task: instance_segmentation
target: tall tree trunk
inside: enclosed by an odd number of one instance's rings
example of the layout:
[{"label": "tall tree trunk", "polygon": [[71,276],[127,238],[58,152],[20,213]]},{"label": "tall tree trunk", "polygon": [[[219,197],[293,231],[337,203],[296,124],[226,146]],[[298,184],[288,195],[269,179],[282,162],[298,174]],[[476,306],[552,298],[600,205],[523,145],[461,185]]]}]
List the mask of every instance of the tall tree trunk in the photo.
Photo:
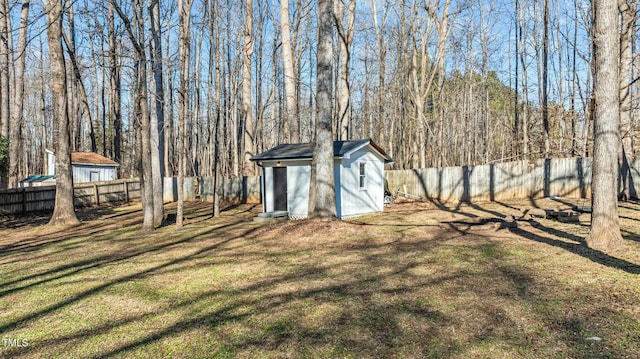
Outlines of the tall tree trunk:
[{"label": "tall tree trunk", "polygon": [[152,100],[154,104],[154,111],[151,111],[151,135],[150,133],[152,151],[151,152],[154,207],[154,221],[155,226],[161,225],[164,216],[163,195],[163,178],[165,174],[164,161],[164,92],[160,25],[159,0],[148,0],[149,27],[152,39],[149,43],[150,64],[153,75],[153,91],[150,92]]},{"label": "tall tree trunk", "polygon": [[148,232],[154,230],[156,221],[154,219],[153,177],[152,170],[150,129],[150,119],[148,103],[147,70],[147,58],[144,43],[145,37],[142,0],[135,0],[133,3],[133,25],[114,0],[111,3],[114,9],[118,14],[130,39],[135,51],[134,63],[136,76],[134,76],[135,86],[134,92],[136,108],[135,114],[139,124],[140,142],[138,157],[141,163],[141,176],[143,219],[142,231]]},{"label": "tall tree trunk", "polygon": [[137,41],[135,45],[136,51],[136,60],[138,64],[138,73],[136,89],[136,94],[139,112],[141,137],[141,153],[138,155],[142,163],[142,178],[143,196],[142,200],[143,208],[143,220],[142,231],[153,231],[157,222],[155,218],[154,191],[152,160],[151,126],[148,96],[147,58],[144,46],[145,35],[144,31],[143,6],[142,0],[136,0],[134,9],[136,24],[136,30],[138,37]]},{"label": "tall tree trunk", "polygon": [[622,246],[623,240],[620,233],[617,194],[618,163],[611,158],[616,158],[620,147],[619,126],[619,50],[618,14],[616,2],[609,0],[594,0],[594,42],[596,66],[595,81],[595,97],[596,101],[594,129],[594,143],[592,177],[592,216],[590,233],[586,240],[587,245],[592,248],[604,249]]},{"label": "tall tree trunk", "polygon": [[529,115],[528,86],[528,82],[526,56],[526,41],[523,36],[524,16],[521,8],[521,13],[517,15],[520,20],[520,24],[518,28],[520,42],[519,47],[520,53],[518,54],[521,66],[522,91],[523,93],[522,98],[523,102],[522,117],[521,126],[522,124],[522,131],[523,141],[522,141],[523,157],[524,161],[529,159],[529,134],[528,127]]},{"label": "tall tree trunk", "polygon": [[290,137],[288,142],[295,143],[300,142],[300,121],[298,115],[298,104],[296,100],[296,81],[294,67],[294,60],[289,22],[289,4],[288,0],[280,0],[280,22],[282,42],[282,52],[284,68],[284,76],[286,99],[286,124],[289,128]]},{"label": "tall tree trunk", "polygon": [[[109,107],[109,115],[110,121],[113,127],[113,160],[122,165],[122,158],[121,152],[122,138],[121,99],[121,87],[120,70],[117,55],[117,48],[115,22],[114,5],[110,1],[108,13],[108,24],[109,62]],[[104,138],[102,143],[106,144],[107,131],[103,131]],[[118,169],[122,173],[122,166]]]},{"label": "tall tree trunk", "polygon": [[[171,63],[171,51],[170,46],[166,46],[165,60],[167,72],[166,79],[166,87],[165,92],[166,96],[164,106],[164,113],[166,114],[164,130],[164,167],[166,177],[173,177],[176,173],[175,157],[174,112],[174,88],[173,73],[174,67]],[[165,44],[170,44],[170,32],[166,32]],[[172,28],[172,23],[170,19],[168,28]]]},{"label": "tall tree trunk", "polygon": [[632,193],[632,180],[630,166],[630,162],[633,161],[634,155],[632,129],[632,114],[631,87],[633,83],[631,72],[632,59],[631,46],[633,39],[634,22],[636,18],[635,13],[637,5],[637,0],[619,0],[619,7],[622,22],[620,38],[620,112],[620,128],[621,146],[619,155],[621,195],[621,197],[624,201],[637,196],[637,193]]},{"label": "tall tree trunk", "polygon": [[548,51],[549,41],[548,37],[549,19],[549,0],[544,0],[543,30],[542,57],[542,115],[544,134],[543,132],[544,142],[544,158],[550,158],[550,132],[548,106]]},{"label": "tall tree trunk", "polygon": [[[378,54],[379,68],[378,79],[377,100],[378,118],[382,120],[378,122],[380,127],[379,132],[379,139],[381,144],[383,144],[386,137],[390,144],[394,137],[391,130],[389,136],[385,136],[385,123],[384,119],[386,119],[385,109],[386,103],[385,99],[386,93],[385,81],[386,71],[386,65],[387,43],[385,35],[386,29],[386,22],[388,11],[389,1],[385,0],[380,21],[378,21],[378,17],[376,4],[376,0],[370,0],[370,6],[373,18],[373,24],[375,29],[378,46]],[[401,28],[401,36],[405,36]],[[392,150],[392,146],[389,146],[389,150]]]},{"label": "tall tree trunk", "polygon": [[513,141],[513,145],[511,149],[513,158],[517,158],[519,150],[518,146],[520,138],[520,130],[519,132],[520,124],[519,97],[519,70],[520,24],[519,17],[520,9],[520,0],[515,0],[515,47],[515,63],[514,65],[515,69],[514,84],[515,82],[513,99],[514,107]]},{"label": "tall tree trunk", "polygon": [[333,110],[332,69],[333,34],[332,30],[334,22],[331,0],[318,0],[318,19],[317,72],[317,87],[316,94],[317,118],[315,140],[313,144],[313,151],[311,185],[314,193],[314,199],[310,198],[309,207],[309,216],[319,218],[329,218],[336,217],[336,201],[334,175],[334,161],[332,127]]},{"label": "tall tree trunk", "polygon": [[181,68],[180,75],[179,103],[178,144],[178,200],[176,225],[179,229],[183,226],[184,194],[183,188],[186,165],[186,151],[187,145],[186,126],[189,107],[189,82],[190,34],[190,13],[193,0],[178,0],[179,22],[179,52]]},{"label": "tall tree trunk", "polygon": [[10,162],[9,171],[9,180],[8,184],[9,188],[14,188],[18,187],[19,173],[19,161],[18,161],[22,140],[23,113],[24,101],[24,80],[26,53],[25,54],[27,40],[30,0],[22,0],[21,14],[18,45],[18,51],[16,75],[16,86],[14,102],[15,108],[12,114],[12,126],[9,157]]},{"label": "tall tree trunk", "polygon": [[9,138],[10,118],[10,72],[11,68],[9,58],[12,50],[9,41],[9,36],[10,30],[7,25],[10,15],[9,11],[8,0],[0,0],[0,136],[7,139]]},{"label": "tall tree trunk", "polygon": [[342,19],[344,15],[344,7],[343,0],[333,0],[340,50],[340,69],[338,105],[337,113],[338,119],[338,139],[343,140],[348,140],[350,136],[351,110],[350,101],[351,95],[350,72],[351,60],[351,45],[353,41],[354,35],[355,14],[356,0],[350,0],[347,9],[347,19],[346,28],[342,23]]},{"label": "tall tree trunk", "polygon": [[54,225],[72,225],[79,224],[74,208],[74,199],[70,144],[70,133],[67,100],[66,70],[62,44],[62,23],[63,7],[60,1],[46,0],[45,5],[47,24],[47,40],[49,51],[51,71],[51,85],[54,127],[54,139],[56,143],[56,194],[54,211],[49,224]]},{"label": "tall tree trunk", "polygon": [[571,147],[571,156],[578,156],[577,133],[577,125],[578,117],[575,110],[577,75],[577,70],[576,66],[577,58],[577,43],[578,23],[578,19],[577,15],[578,11],[578,2],[574,0],[574,23],[572,43],[571,74],[572,74],[571,91],[570,108],[572,119],[571,130],[572,134]]},{"label": "tall tree trunk", "polygon": [[218,2],[213,0],[208,0],[207,2],[209,17],[209,71],[212,78],[215,96],[211,95],[209,99],[213,104],[213,135],[209,140],[210,151],[212,151],[212,162],[213,166],[212,170],[213,178],[213,198],[212,213],[215,218],[220,216],[218,181],[219,177],[219,146],[220,144],[219,137],[221,110],[221,83],[220,78],[221,74],[220,67],[219,24]]},{"label": "tall tree trunk", "polygon": [[243,140],[244,138],[243,174],[247,176],[255,176],[255,164],[250,159],[255,153],[255,135],[253,123],[251,89],[251,67],[254,42],[253,37],[253,21],[252,0],[246,0],[245,5],[244,42],[242,65],[242,113],[244,120]]}]

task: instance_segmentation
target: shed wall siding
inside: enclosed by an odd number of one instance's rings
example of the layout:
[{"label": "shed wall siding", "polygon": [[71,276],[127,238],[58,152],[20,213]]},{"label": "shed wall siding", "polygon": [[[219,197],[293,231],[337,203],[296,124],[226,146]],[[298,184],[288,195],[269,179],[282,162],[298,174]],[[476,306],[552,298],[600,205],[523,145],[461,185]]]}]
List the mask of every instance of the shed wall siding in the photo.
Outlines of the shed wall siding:
[{"label": "shed wall siding", "polygon": [[111,166],[98,166],[76,165],[72,166],[73,173],[73,177],[74,183],[91,182],[91,172],[96,172],[99,177],[97,180],[100,181],[116,180],[116,168]]},{"label": "shed wall siding", "polygon": [[[345,218],[370,213],[383,211],[384,193],[384,163],[382,159],[374,154],[365,149],[361,149],[352,154],[349,159],[343,159],[341,173],[340,198],[341,209],[340,212],[340,218]],[[360,189],[360,163],[365,163],[366,177],[366,185],[364,189]]]}]

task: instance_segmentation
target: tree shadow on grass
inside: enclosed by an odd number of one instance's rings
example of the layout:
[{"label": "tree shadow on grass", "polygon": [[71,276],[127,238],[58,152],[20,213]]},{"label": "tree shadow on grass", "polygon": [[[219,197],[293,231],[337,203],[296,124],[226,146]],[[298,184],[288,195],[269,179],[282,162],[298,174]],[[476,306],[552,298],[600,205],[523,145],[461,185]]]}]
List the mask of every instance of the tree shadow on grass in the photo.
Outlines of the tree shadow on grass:
[{"label": "tree shadow on grass", "polygon": [[[527,221],[506,222],[501,219],[487,219],[482,221],[476,222],[463,221],[458,223],[464,223],[470,226],[491,223],[497,223],[500,225],[499,229],[506,228],[512,233],[522,238],[564,249],[572,253],[588,259],[596,263],[627,272],[633,274],[640,274],[640,265],[632,263],[623,259],[617,258],[598,250],[590,248],[585,245],[584,238],[564,231],[546,226],[536,221],[531,220]],[[534,228],[546,234],[544,235],[536,233],[532,230],[528,230],[521,224],[528,223]]]},{"label": "tree shadow on grass", "polygon": [[[360,237],[323,242],[326,233],[339,237],[347,231],[321,231],[320,236],[278,247],[279,242],[314,223],[308,222],[266,225],[233,223],[157,243],[158,238],[149,238],[118,258],[104,258],[96,268],[87,268],[91,258],[78,258],[75,267],[52,269],[53,274],[63,275],[68,268],[84,275],[91,270],[120,264],[130,266],[148,259],[141,256],[146,253],[154,259],[151,264],[105,281],[7,322],[0,327],[2,333],[40,324],[51,314],[63,311],[99,294],[112,292],[115,286],[143,282],[166,273],[173,273],[181,284],[191,281],[189,270],[207,266],[216,271],[233,264],[231,272],[223,278],[212,273],[206,290],[191,294],[187,292],[176,298],[162,298],[161,306],[151,314],[130,314],[117,320],[107,319],[97,325],[38,342],[26,349],[35,354],[67,350],[86,341],[115,333],[121,334],[128,327],[135,327],[135,333],[94,353],[83,352],[85,357],[138,356],[187,356],[195,342],[214,342],[214,350],[193,354],[214,356],[227,350],[232,355],[246,356],[405,357],[436,357],[467,356],[497,343],[504,348],[522,348],[510,354],[535,353],[526,333],[519,333],[520,312],[511,313],[508,306],[531,311],[542,331],[573,351],[562,353],[566,357],[578,357],[585,345],[576,334],[590,318],[581,312],[566,320],[538,307],[556,294],[545,291],[526,264],[513,263],[510,253],[499,243],[472,231],[474,225],[501,225],[500,218],[486,220],[460,221],[450,223],[462,230],[457,236],[472,236],[465,242],[451,242],[452,234],[448,226],[426,226],[430,236],[403,231],[397,241],[377,240],[367,232],[381,228],[362,219]],[[180,342],[186,349],[166,347],[187,336],[193,342]],[[152,321],[153,316],[172,315],[170,321]],[[17,348],[3,353],[8,356],[25,354]],[[189,252],[176,254],[169,250],[180,246]],[[264,263],[272,263],[273,272],[263,272]],[[193,339],[203,332],[207,338]],[[549,323],[567,323],[552,327]],[[432,272],[432,265],[441,271]],[[183,233],[193,230],[187,226]]]},{"label": "tree shadow on grass", "polygon": [[[507,229],[511,232],[523,238],[565,249],[570,252],[581,256],[594,262],[634,274],[640,274],[640,265],[635,264],[619,258],[614,257],[601,251],[586,247],[586,245],[583,237],[555,228],[544,225],[534,220],[524,221],[520,220],[506,221],[507,215],[499,211],[486,208],[480,204],[472,203],[467,203],[469,208],[488,214],[492,218],[485,218],[465,219],[456,221],[444,222],[450,225],[452,229],[458,231],[465,235],[471,227],[490,223],[494,223],[496,230]],[[525,229],[520,223],[528,223],[535,228],[545,234],[538,234]],[[640,235],[630,233],[624,237],[629,240],[639,241]],[[465,209],[461,207],[455,210],[447,209],[445,210],[457,213]],[[499,202],[497,204],[507,208],[515,209],[515,207],[506,205]],[[465,230],[460,230],[460,224],[468,225]],[[572,205],[570,202],[560,201],[563,205]]]}]

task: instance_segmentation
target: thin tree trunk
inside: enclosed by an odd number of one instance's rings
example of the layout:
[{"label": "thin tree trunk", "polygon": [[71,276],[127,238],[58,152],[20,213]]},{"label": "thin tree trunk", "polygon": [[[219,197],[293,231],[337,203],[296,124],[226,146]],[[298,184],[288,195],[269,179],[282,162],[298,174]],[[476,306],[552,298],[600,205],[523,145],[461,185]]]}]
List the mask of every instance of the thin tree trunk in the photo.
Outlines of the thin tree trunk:
[{"label": "thin tree trunk", "polygon": [[346,28],[342,23],[342,19],[344,15],[344,5],[341,0],[333,0],[337,27],[338,31],[339,55],[340,66],[339,67],[339,90],[337,114],[338,118],[338,139],[343,140],[347,140],[350,136],[351,108],[350,104],[351,100],[350,67],[351,63],[351,45],[353,41],[354,34],[355,14],[356,0],[350,0],[347,10],[347,19]]},{"label": "thin tree trunk", "polygon": [[296,89],[295,87],[296,81],[294,69],[294,59],[291,41],[291,35],[289,23],[289,0],[280,0],[280,22],[282,42],[282,52],[284,67],[284,76],[286,99],[286,115],[287,125],[290,130],[290,135],[289,142],[296,143],[300,141],[299,121],[296,97]]},{"label": "thin tree trunk", "polygon": [[75,52],[75,47],[69,37],[63,32],[63,38],[65,42],[67,51],[72,68],[73,74],[74,87],[80,96],[80,100],[83,111],[87,116],[88,125],[90,133],[89,132],[91,143],[91,151],[96,153],[97,148],[92,116],[90,111],[87,94],[83,83]]},{"label": "thin tree trunk", "polygon": [[12,126],[9,157],[9,180],[8,184],[9,188],[14,188],[18,187],[19,173],[19,161],[18,161],[22,140],[23,113],[24,101],[24,80],[26,53],[25,54],[27,40],[30,0],[22,0],[21,16],[19,33],[18,46],[17,68],[16,73],[16,86],[14,104],[15,108],[12,114]]},{"label": "thin tree trunk", "polygon": [[548,108],[548,49],[549,41],[548,37],[549,17],[549,0],[544,0],[543,30],[542,57],[542,111],[544,146],[544,157],[549,159],[550,153],[550,134]]},{"label": "thin tree trunk", "polygon": [[163,178],[165,174],[164,161],[164,91],[162,61],[162,52],[160,30],[160,25],[159,0],[148,0],[149,27],[152,41],[149,42],[150,65],[153,75],[153,91],[150,92],[152,100],[154,104],[154,111],[151,111],[151,118],[150,127],[152,172],[154,208],[154,225],[157,226],[161,225],[164,215],[163,196]]},{"label": "thin tree trunk", "polygon": [[623,200],[627,200],[638,195],[632,192],[632,180],[630,167],[630,163],[634,157],[634,152],[632,138],[632,112],[631,89],[632,83],[631,70],[632,60],[631,45],[633,38],[633,28],[635,20],[635,10],[637,6],[636,0],[619,0],[619,8],[621,13],[622,29],[620,37],[620,127],[621,147],[619,153],[621,195],[620,196]]},{"label": "thin tree trunk", "polygon": [[[109,78],[110,82],[109,97],[109,102],[110,106],[109,113],[110,121],[113,127],[113,160],[118,163],[122,164],[121,147],[122,141],[121,96],[121,86],[120,71],[117,56],[117,47],[115,31],[115,18],[113,2],[110,2],[108,12],[109,64]],[[103,143],[107,144],[104,138]],[[106,137],[106,132],[102,135]],[[122,171],[121,167],[118,171]]]},{"label": "thin tree trunk", "polygon": [[154,219],[153,177],[152,170],[150,129],[150,119],[148,103],[147,70],[147,58],[144,43],[145,38],[142,0],[136,0],[133,5],[134,19],[134,24],[132,25],[130,20],[122,11],[116,3],[112,0],[111,3],[122,21],[133,46],[135,51],[134,63],[135,61],[136,76],[134,76],[135,86],[134,94],[135,98],[134,102],[137,106],[135,113],[139,124],[140,138],[141,144],[139,150],[142,152],[138,154],[141,164],[141,176],[143,219],[142,231],[148,232],[154,230],[156,221]]},{"label": "thin tree trunk", "polygon": [[74,225],[79,224],[74,208],[73,178],[72,177],[69,120],[67,108],[67,93],[65,61],[62,44],[62,21],[63,9],[61,1],[46,0],[45,5],[47,24],[47,40],[49,52],[51,71],[51,86],[54,124],[54,137],[56,144],[56,192],[54,212],[49,223],[51,225]]},{"label": "thin tree trunk", "polygon": [[178,0],[179,22],[179,52],[181,68],[180,74],[179,105],[178,151],[178,202],[176,220],[176,226],[180,229],[183,225],[184,201],[184,180],[186,165],[186,150],[187,146],[186,125],[189,108],[189,96],[188,92],[190,46],[190,13],[193,0]]},{"label": "thin tree trunk", "polygon": [[253,37],[253,21],[252,0],[245,0],[244,42],[242,65],[242,116],[244,120],[243,141],[244,154],[243,159],[243,174],[246,176],[255,176],[255,164],[249,160],[255,153],[255,134],[253,125],[251,87],[251,67],[254,42]]},{"label": "thin tree trunk", "polygon": [[521,13],[518,15],[520,19],[519,34],[519,38],[520,42],[519,47],[520,50],[519,57],[522,68],[521,67],[522,90],[523,93],[522,98],[523,102],[522,119],[522,130],[523,140],[522,144],[523,154],[523,158],[525,161],[529,159],[529,133],[528,128],[529,112],[528,105],[529,107],[528,94],[528,80],[526,62],[526,42],[523,35],[524,17],[521,9]]},{"label": "thin tree trunk", "polygon": [[9,11],[8,0],[0,0],[0,136],[7,139],[9,138],[10,118],[10,90],[11,86],[10,81],[10,61],[9,59],[11,51],[9,40],[9,35],[10,29],[7,28],[8,19],[10,15]]}]

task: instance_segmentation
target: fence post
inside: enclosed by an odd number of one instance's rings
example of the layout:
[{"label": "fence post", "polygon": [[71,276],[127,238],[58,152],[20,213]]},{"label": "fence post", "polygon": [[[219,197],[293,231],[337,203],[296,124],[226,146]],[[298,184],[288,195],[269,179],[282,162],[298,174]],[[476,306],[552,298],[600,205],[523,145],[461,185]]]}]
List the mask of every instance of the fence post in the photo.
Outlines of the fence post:
[{"label": "fence post", "polygon": [[98,205],[100,204],[99,197],[99,192],[98,185],[96,184],[94,184],[94,190],[96,201],[96,205]]},{"label": "fence post", "polygon": [[125,180],[124,182],[124,186],[125,198],[126,202],[129,203],[129,197],[128,180]]},{"label": "fence post", "polygon": [[26,215],[27,211],[26,190],[26,188],[22,188],[22,192],[21,190],[22,196],[22,214],[25,215]]}]

